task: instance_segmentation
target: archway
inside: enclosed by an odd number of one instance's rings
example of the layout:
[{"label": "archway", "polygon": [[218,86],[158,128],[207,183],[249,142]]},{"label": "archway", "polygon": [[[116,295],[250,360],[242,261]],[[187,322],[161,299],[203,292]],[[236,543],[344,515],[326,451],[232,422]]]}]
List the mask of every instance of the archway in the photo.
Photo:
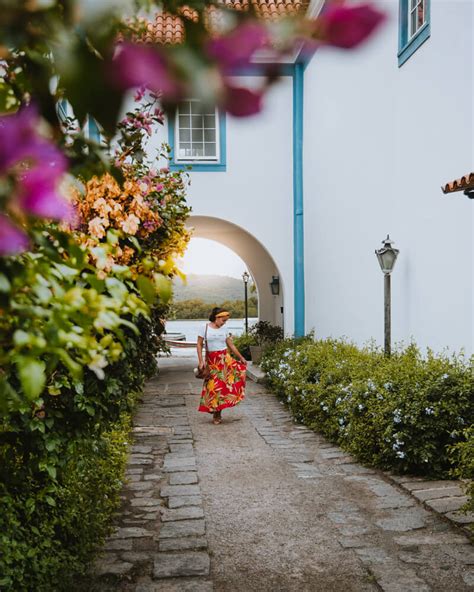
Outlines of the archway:
[{"label": "archway", "polygon": [[[233,250],[247,265],[257,288],[259,305],[259,319],[264,320],[276,325],[283,326],[283,300],[284,288],[281,275],[272,257],[261,243],[244,229],[232,223],[222,219],[213,217],[196,215],[188,218],[187,226],[193,229],[193,237],[213,240],[222,244]],[[275,275],[280,279],[279,295],[271,295],[270,283]]]}]

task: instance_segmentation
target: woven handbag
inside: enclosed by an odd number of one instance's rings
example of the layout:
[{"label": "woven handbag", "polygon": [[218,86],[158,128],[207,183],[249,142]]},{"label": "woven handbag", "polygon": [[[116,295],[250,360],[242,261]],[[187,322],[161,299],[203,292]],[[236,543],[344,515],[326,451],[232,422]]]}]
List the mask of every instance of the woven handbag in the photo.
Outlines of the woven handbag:
[{"label": "woven handbag", "polygon": [[210,370],[208,360],[208,347],[207,336],[208,324],[206,324],[205,334],[204,338],[205,348],[205,364],[203,368],[194,368],[194,374],[197,379],[209,380],[210,376]]}]

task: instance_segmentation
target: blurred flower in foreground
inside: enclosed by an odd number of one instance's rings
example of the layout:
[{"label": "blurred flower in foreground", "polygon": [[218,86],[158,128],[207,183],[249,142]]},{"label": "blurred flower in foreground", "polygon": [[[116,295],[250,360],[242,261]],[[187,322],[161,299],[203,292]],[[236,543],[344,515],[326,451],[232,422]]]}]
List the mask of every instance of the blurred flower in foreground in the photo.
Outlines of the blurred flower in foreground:
[{"label": "blurred flower in foreground", "polygon": [[[57,188],[61,179],[67,168],[67,161],[62,152],[38,132],[42,123],[35,108],[31,105],[23,108],[13,115],[0,116],[0,176],[10,176],[15,186],[6,203],[6,209],[29,215],[60,220],[68,219],[72,214],[72,209],[68,202],[62,197]],[[24,250],[29,242],[27,236],[6,217],[2,215],[0,227],[0,254],[12,254]]]},{"label": "blurred flower in foreground", "polygon": [[208,43],[206,49],[207,54],[217,62],[223,72],[228,73],[237,68],[248,66],[256,51],[263,48],[269,44],[269,36],[265,25],[255,22],[244,22],[238,26],[226,35],[211,39]]},{"label": "blurred flower in foreground", "polygon": [[120,88],[125,89],[140,87],[145,87],[155,92],[161,92],[165,98],[169,100],[178,97],[180,93],[180,84],[175,80],[170,71],[170,65],[159,50],[143,46],[125,42],[118,45],[116,53],[112,63],[112,76],[114,81]]},{"label": "blurred flower in foreground", "polygon": [[28,238],[25,233],[12,224],[8,218],[4,215],[0,213],[0,255],[11,255],[25,250],[28,246]]},{"label": "blurred flower in foreground", "polygon": [[316,38],[316,43],[319,43],[334,46],[346,49],[351,49],[357,46],[368,38],[372,33],[385,19],[385,14],[367,4],[355,5],[335,4],[331,4],[314,22],[314,26],[313,33]]},{"label": "blurred flower in foreground", "polygon": [[243,87],[235,87],[228,84],[226,86],[226,97],[224,105],[227,112],[236,117],[244,117],[253,115],[259,113],[262,109],[262,100],[263,92],[254,91]]}]

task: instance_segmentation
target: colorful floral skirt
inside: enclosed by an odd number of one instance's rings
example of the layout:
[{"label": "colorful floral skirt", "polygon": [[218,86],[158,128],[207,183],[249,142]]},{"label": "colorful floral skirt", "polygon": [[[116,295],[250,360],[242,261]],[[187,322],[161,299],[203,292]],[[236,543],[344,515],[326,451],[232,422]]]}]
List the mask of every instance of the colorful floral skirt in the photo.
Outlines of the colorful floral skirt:
[{"label": "colorful floral skirt", "polygon": [[233,359],[226,349],[219,351],[209,352],[208,359],[211,374],[209,379],[204,381],[199,408],[199,411],[210,413],[234,406],[241,402],[245,398],[246,365]]}]

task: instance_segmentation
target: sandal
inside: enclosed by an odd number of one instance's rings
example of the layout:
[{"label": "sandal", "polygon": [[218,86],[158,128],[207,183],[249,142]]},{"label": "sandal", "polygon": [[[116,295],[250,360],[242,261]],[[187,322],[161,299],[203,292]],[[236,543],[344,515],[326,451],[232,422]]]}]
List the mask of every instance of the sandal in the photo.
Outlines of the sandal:
[{"label": "sandal", "polygon": [[221,424],[222,420],[221,413],[220,411],[217,411],[213,413],[213,419],[212,423],[215,425],[217,425]]}]

